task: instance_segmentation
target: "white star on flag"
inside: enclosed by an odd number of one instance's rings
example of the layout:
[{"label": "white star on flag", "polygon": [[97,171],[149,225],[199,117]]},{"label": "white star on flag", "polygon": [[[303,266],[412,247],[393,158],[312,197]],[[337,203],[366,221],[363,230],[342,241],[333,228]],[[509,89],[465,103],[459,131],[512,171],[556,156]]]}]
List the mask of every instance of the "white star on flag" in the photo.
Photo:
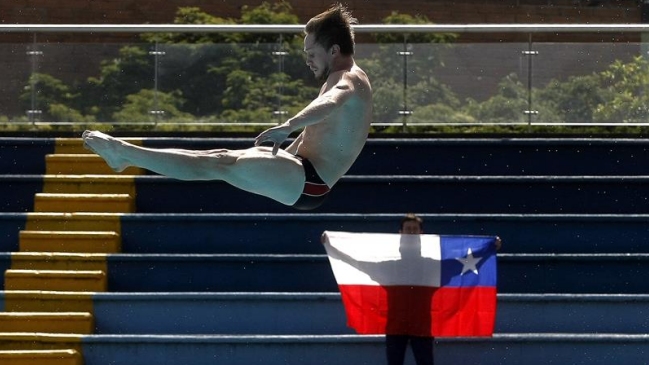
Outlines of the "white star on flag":
[{"label": "white star on flag", "polygon": [[480,262],[482,258],[474,258],[473,255],[471,248],[469,248],[467,252],[467,254],[465,258],[455,258],[460,262],[461,262],[463,266],[462,270],[461,275],[471,270],[474,274],[478,275],[478,270],[476,265]]}]

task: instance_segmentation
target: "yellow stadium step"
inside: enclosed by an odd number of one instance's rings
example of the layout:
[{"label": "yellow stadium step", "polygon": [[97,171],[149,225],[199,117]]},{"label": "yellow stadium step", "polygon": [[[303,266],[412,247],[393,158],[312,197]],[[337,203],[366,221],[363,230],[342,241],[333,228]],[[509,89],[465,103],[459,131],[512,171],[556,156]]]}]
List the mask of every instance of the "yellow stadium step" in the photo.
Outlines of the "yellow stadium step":
[{"label": "yellow stadium step", "polygon": [[15,252],[11,254],[11,269],[20,270],[64,270],[87,271],[99,270],[100,271],[106,271],[106,254],[74,253],[38,252]]},{"label": "yellow stadium step", "polygon": [[[89,174],[110,175],[117,174],[114,170],[112,170],[102,158],[95,154],[57,154],[46,155],[46,174]],[[141,175],[145,173],[143,169],[135,167],[130,167],[119,173],[125,175]]]},{"label": "yellow stadium step", "polygon": [[[0,351],[48,350],[74,350],[81,353],[82,349],[81,341],[84,335],[80,334],[60,334],[38,333],[14,333],[8,332],[6,333],[0,332]],[[41,364],[39,363],[31,363],[34,364]]]},{"label": "yellow stadium step", "polygon": [[35,197],[34,210],[37,212],[98,212],[115,213],[122,212],[126,213],[135,211],[135,203],[133,197],[127,194],[61,194],[37,193]]},{"label": "yellow stadium step", "polygon": [[21,252],[64,252],[87,253],[116,253],[120,251],[121,247],[121,240],[120,236],[117,232],[109,231],[30,231],[24,230],[19,233],[19,246]]},{"label": "yellow stadium step", "polygon": [[103,292],[107,290],[107,281],[105,272],[97,270],[80,271],[64,270],[24,270],[10,269],[5,271],[5,290],[33,290],[56,291],[75,291],[98,292]]},{"label": "yellow stadium step", "polygon": [[93,154],[95,153],[85,148],[83,142],[82,138],[57,138],[55,142],[55,154]]},{"label": "yellow stadium step", "polygon": [[83,360],[82,356],[78,351],[71,349],[65,349],[63,350],[28,350],[18,351],[16,350],[0,351],[0,365],[83,365]]},{"label": "yellow stadium step", "polygon": [[136,191],[134,179],[134,175],[45,175],[43,178],[43,193],[76,194],[96,194],[100,193],[117,194],[127,194],[135,196]]},{"label": "yellow stadium step", "polygon": [[26,311],[33,312],[84,312],[93,313],[93,292],[53,291],[23,290],[12,291],[8,290],[4,292],[4,310],[10,312]]},{"label": "yellow stadium step", "polygon": [[28,213],[25,230],[30,231],[112,231],[121,234],[121,213],[89,213],[77,212],[73,213],[57,212],[41,212],[37,213]]},{"label": "yellow stadium step", "polygon": [[94,320],[92,314],[87,312],[0,312],[0,329],[4,332],[11,332],[22,333],[26,332],[43,333],[66,333],[89,334],[94,333]]}]

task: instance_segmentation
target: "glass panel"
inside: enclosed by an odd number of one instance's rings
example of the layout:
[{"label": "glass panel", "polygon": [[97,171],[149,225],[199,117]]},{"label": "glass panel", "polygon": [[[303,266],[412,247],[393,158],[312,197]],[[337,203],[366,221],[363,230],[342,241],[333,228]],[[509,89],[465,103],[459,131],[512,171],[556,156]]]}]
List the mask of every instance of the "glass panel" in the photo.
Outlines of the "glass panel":
[{"label": "glass panel", "polygon": [[641,54],[639,43],[540,43],[533,45],[533,49],[539,53],[534,58],[533,100],[535,108],[540,110],[535,122],[544,124],[551,123],[585,124],[604,123],[647,122],[649,104],[646,95],[649,78],[649,67],[645,59],[636,58]]},{"label": "glass panel", "polygon": [[[1,44],[0,75],[0,122],[23,123],[87,124],[108,123],[116,125],[163,124],[180,129],[198,126],[210,127],[240,125],[246,130],[257,130],[281,122],[307,105],[317,94],[321,83],[305,65],[301,40],[292,43],[228,44],[81,44],[53,43]],[[357,44],[355,61],[369,74],[374,90],[374,121],[376,127],[391,126],[438,127],[442,126],[554,124],[568,125],[627,124],[646,123],[649,119],[649,63],[642,56],[642,43],[532,43],[488,43],[428,44]]]},{"label": "glass panel", "polygon": [[412,123],[464,124],[519,124],[525,122],[525,110],[527,110],[527,100],[525,64],[521,58],[521,50],[526,46],[519,43],[497,44],[493,43],[479,44],[420,44],[413,46],[413,65],[420,65],[420,69],[425,70],[417,83],[412,83],[413,112]]}]

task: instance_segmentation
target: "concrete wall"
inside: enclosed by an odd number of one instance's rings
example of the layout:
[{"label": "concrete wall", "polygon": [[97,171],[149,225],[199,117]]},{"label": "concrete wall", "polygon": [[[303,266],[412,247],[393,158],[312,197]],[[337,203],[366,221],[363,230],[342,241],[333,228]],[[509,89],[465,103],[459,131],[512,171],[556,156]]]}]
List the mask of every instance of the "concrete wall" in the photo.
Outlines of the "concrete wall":
[{"label": "concrete wall", "polygon": [[[403,0],[399,1],[387,0],[349,0],[345,2],[362,24],[380,23],[382,19],[394,11],[410,14],[422,14],[437,24],[462,23],[636,23],[641,22],[641,6],[638,0],[502,0],[497,2],[484,0]],[[145,0],[63,0],[54,2],[46,0],[17,0],[0,3],[0,22],[7,24],[50,24],[90,24],[171,23],[179,7],[197,7],[214,16],[239,18],[243,6],[255,7],[264,2],[260,0],[179,0],[167,1]],[[288,0],[301,22],[305,22],[311,17],[327,7],[333,2],[329,0]],[[12,35],[9,39],[21,39]]]}]

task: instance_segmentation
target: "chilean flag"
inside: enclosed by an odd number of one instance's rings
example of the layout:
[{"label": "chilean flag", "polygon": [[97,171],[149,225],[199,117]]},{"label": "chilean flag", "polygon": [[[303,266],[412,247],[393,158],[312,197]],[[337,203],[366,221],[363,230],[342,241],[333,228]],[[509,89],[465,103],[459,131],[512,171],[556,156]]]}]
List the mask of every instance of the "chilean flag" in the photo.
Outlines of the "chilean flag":
[{"label": "chilean flag", "polygon": [[480,236],[453,236],[335,232],[327,230],[322,237],[333,272],[340,289],[347,316],[348,325],[360,334],[381,334],[443,337],[462,336],[492,336],[494,327],[496,307],[496,237]]}]

